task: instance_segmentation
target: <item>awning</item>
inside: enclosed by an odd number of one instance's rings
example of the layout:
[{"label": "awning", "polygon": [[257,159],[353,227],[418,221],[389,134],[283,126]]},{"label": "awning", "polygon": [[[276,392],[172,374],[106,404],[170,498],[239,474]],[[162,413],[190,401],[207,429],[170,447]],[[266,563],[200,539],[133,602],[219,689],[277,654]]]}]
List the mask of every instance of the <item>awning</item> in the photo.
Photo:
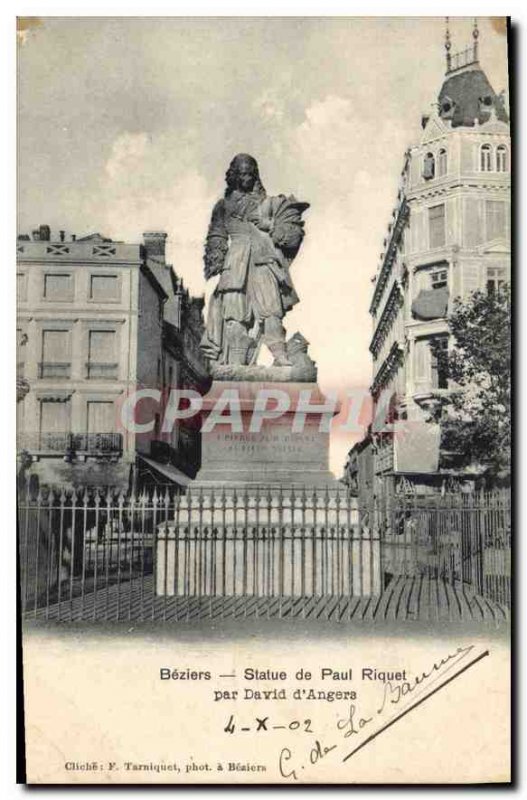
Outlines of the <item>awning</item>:
[{"label": "awning", "polygon": [[447,286],[435,289],[427,290],[421,290],[412,304],[412,314],[415,318],[423,320],[430,320],[445,317],[447,313],[449,294]]},{"label": "awning", "polygon": [[440,440],[440,426],[433,423],[417,420],[407,420],[394,423],[394,473],[412,473],[434,474],[438,472],[439,468]]},{"label": "awning", "polygon": [[156,471],[162,476],[169,479],[171,483],[176,483],[182,486],[189,486],[194,482],[191,478],[175,467],[169,464],[161,464],[140,454],[139,456],[151,469]]}]

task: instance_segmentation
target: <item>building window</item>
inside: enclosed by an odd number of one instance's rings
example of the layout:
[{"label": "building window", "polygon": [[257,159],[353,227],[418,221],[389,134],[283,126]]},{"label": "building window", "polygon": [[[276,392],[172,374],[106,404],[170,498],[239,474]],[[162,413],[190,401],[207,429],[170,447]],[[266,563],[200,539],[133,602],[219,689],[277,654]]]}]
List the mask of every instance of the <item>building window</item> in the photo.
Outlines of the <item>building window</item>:
[{"label": "building window", "polygon": [[486,233],[486,241],[492,241],[499,238],[505,238],[507,233],[506,229],[507,225],[507,210],[505,201],[486,200],[485,205]]},{"label": "building window", "polygon": [[113,401],[89,401],[87,404],[87,430],[88,434],[96,434],[113,432],[115,428],[115,411]]},{"label": "building window", "polygon": [[487,172],[492,171],[492,149],[490,144],[483,144],[480,149],[480,170],[483,172]]},{"label": "building window", "polygon": [[425,155],[423,163],[423,179],[428,180],[433,179],[435,175],[435,159],[433,153],[430,152]]},{"label": "building window", "polygon": [[441,247],[445,245],[445,204],[429,207],[429,245],[431,249]]},{"label": "building window", "polygon": [[431,382],[433,388],[444,389],[448,388],[448,374],[447,363],[448,341],[448,336],[437,336],[430,339],[431,357],[430,363],[431,367]]},{"label": "building window", "polygon": [[448,168],[447,152],[445,148],[440,148],[438,155],[438,176],[444,176],[447,174]]},{"label": "building window", "polygon": [[19,272],[17,275],[17,302],[25,302],[27,299],[27,278],[26,273]]},{"label": "building window", "polygon": [[445,287],[448,285],[448,269],[439,269],[437,270],[433,270],[430,275],[432,289],[437,289]]},{"label": "building window", "polygon": [[90,280],[90,299],[100,302],[118,302],[121,298],[121,292],[119,276],[114,274],[112,275],[92,274]]},{"label": "building window", "polygon": [[118,364],[116,360],[116,330],[91,330],[89,334],[89,358],[87,366],[87,378],[109,379],[113,379],[117,378]]},{"label": "building window", "polygon": [[416,388],[422,389],[427,387],[429,379],[429,361],[430,355],[426,339],[419,338],[415,340],[413,355],[413,362],[414,377],[416,384]]},{"label": "building window", "polygon": [[70,421],[70,405],[69,401],[50,400],[41,400],[40,407],[39,436],[39,448],[45,451],[64,452],[67,448],[69,443]]},{"label": "building window", "polygon": [[70,378],[71,365],[70,344],[70,330],[53,330],[49,329],[42,331],[42,357],[40,365],[39,374],[39,378],[60,378],[65,379]]},{"label": "building window", "polygon": [[24,376],[25,366],[25,346],[27,342],[27,334],[21,329],[17,328],[17,337],[16,341],[17,347],[17,376],[22,377]]},{"label": "building window", "polygon": [[496,168],[497,172],[509,172],[508,153],[507,148],[503,145],[499,145],[496,150]]},{"label": "building window", "polygon": [[61,273],[47,273],[44,277],[44,296],[46,300],[53,301],[69,301],[73,300],[73,278],[71,274]]},{"label": "building window", "polygon": [[495,268],[488,267],[487,270],[487,292],[489,295],[493,295],[500,291],[500,290],[506,282],[505,277],[505,269],[501,267]]}]

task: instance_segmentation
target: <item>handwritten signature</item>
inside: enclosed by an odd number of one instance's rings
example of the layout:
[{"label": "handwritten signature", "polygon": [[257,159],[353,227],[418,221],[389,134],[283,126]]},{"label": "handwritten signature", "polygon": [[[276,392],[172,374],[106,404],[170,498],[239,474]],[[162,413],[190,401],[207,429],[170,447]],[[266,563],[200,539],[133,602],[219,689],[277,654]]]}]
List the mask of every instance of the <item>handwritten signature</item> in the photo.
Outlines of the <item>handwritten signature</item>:
[{"label": "handwritten signature", "polygon": [[[347,715],[337,720],[336,727],[342,741],[354,736],[359,736],[364,731],[373,731],[352,750],[342,757],[342,762],[346,762],[360,750],[403,717],[489,654],[488,649],[468,662],[467,658],[474,648],[472,644],[458,649],[433,663],[428,670],[422,672],[410,681],[404,681],[397,684],[387,681],[383,685],[383,693],[381,705],[371,716],[360,716],[356,704],[350,704]],[[307,767],[316,765],[338,748],[339,741],[324,744],[318,738],[307,751],[294,752],[290,747],[283,747],[279,755],[279,771],[283,778],[298,781],[302,771]],[[409,705],[404,703],[396,715],[374,730],[372,724],[377,719],[385,717],[391,706],[400,704],[403,699],[410,699]],[[423,690],[413,695],[419,689]]]},{"label": "handwritten signature", "polygon": [[[294,761],[292,752],[290,748],[285,747],[280,751],[279,764],[279,770],[282,777],[298,780],[298,770],[306,768],[304,764],[292,766],[289,762]],[[323,745],[319,740],[315,740],[315,744],[310,749],[308,755],[308,760],[311,765],[315,765],[329,754],[329,753],[337,748],[337,744],[327,746]]]}]

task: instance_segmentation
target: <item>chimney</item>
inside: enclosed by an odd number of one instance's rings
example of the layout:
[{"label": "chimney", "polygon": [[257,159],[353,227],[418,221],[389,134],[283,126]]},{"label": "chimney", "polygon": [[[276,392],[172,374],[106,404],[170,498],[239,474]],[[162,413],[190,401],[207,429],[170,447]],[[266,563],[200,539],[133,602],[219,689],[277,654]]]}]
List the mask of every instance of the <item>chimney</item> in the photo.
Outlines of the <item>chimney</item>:
[{"label": "chimney", "polygon": [[164,262],[165,260],[165,250],[167,235],[165,232],[159,231],[152,231],[143,233],[144,246],[147,258],[152,256]]},{"label": "chimney", "polygon": [[61,243],[62,242],[64,242],[65,238],[65,232],[64,230],[60,230],[59,233]]},{"label": "chimney", "polygon": [[40,233],[38,229],[32,231],[32,237],[33,241],[40,241]]},{"label": "chimney", "polygon": [[76,234],[72,234],[71,237],[71,241],[74,242],[76,241]]},{"label": "chimney", "polygon": [[47,225],[40,225],[39,228],[39,235],[40,241],[50,241],[50,227]]}]

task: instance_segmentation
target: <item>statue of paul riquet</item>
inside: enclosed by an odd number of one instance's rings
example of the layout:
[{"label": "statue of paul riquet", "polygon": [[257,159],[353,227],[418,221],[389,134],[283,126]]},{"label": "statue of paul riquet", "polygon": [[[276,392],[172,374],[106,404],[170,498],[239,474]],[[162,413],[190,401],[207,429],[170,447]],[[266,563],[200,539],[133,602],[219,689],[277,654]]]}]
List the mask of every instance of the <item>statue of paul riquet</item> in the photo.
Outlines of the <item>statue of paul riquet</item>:
[{"label": "statue of paul riquet", "polygon": [[248,154],[238,154],[232,161],[226,174],[227,187],[224,196],[214,207],[205,245],[205,275],[207,279],[219,274],[219,281],[210,300],[206,330],[201,345],[207,357],[217,364],[244,365],[255,362],[260,340],[264,342],[274,356],[274,366],[290,365],[285,346],[285,332],[282,322],[283,316],[299,301],[291,279],[289,268],[299,249],[304,235],[302,214],[310,205],[282,195],[268,197],[260,180],[257,161]]}]

